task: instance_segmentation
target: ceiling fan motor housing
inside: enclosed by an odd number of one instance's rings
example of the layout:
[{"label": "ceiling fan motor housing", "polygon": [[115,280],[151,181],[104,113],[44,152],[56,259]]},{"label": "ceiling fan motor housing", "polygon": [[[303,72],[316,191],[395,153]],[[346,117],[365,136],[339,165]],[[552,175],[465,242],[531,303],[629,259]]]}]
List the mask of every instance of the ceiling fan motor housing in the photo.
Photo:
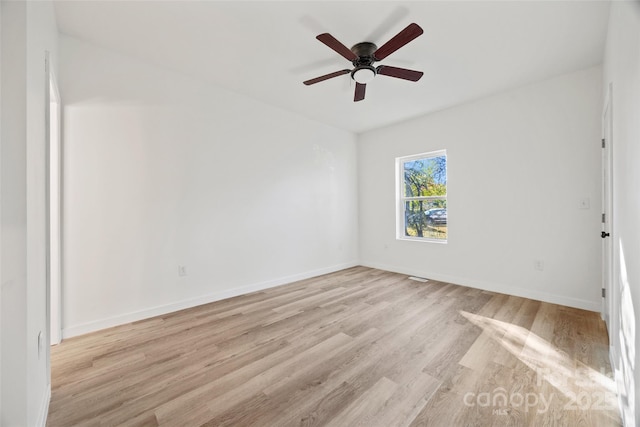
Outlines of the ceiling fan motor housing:
[{"label": "ceiling fan motor housing", "polygon": [[355,67],[362,65],[372,65],[376,60],[373,53],[377,50],[377,46],[373,43],[369,42],[362,42],[355,45],[350,49],[358,58],[352,62]]}]

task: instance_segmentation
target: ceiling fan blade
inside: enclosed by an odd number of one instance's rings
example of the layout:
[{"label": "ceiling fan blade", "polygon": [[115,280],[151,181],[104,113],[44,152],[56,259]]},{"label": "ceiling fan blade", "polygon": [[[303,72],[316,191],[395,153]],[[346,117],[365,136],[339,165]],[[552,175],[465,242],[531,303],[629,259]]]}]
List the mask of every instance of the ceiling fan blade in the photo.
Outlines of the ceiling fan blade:
[{"label": "ceiling fan blade", "polygon": [[423,34],[422,28],[413,22],[404,29],[374,52],[374,56],[377,60],[381,60],[402,47],[414,39]]},{"label": "ceiling fan blade", "polygon": [[357,102],[362,100],[365,98],[366,84],[356,83],[356,85],[354,97],[354,102]]},{"label": "ceiling fan blade", "polygon": [[377,67],[377,74],[403,79],[415,82],[419,80],[423,75],[424,73],[420,71],[416,71],[407,69],[381,65],[382,66]]},{"label": "ceiling fan blade", "polygon": [[354,53],[348,48],[328,33],[324,33],[317,36],[316,38],[323,43],[329,47],[349,61],[353,61],[358,59],[358,56]]},{"label": "ceiling fan blade", "polygon": [[338,71],[311,79],[303,82],[306,85],[311,85],[319,82],[346,74],[350,73],[352,71],[348,69],[346,69]]}]

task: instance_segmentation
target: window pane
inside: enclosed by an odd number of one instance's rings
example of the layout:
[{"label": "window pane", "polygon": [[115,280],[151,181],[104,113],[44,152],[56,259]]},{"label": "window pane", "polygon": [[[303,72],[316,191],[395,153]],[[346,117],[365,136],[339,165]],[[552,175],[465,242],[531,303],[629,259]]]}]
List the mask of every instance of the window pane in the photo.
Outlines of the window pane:
[{"label": "window pane", "polygon": [[436,240],[443,243],[447,243],[448,233],[447,208],[447,160],[446,149],[427,153],[419,154],[395,159],[398,173],[396,184],[397,184],[397,191],[397,239],[404,239],[432,241]]},{"label": "window pane", "polygon": [[404,197],[437,196],[444,196],[447,194],[446,189],[446,156],[437,156],[403,162],[404,182]]},{"label": "window pane", "polygon": [[446,199],[440,199],[436,200],[417,200],[405,201],[404,212],[405,210],[405,236],[412,237],[417,237],[446,240],[447,238],[447,203]]}]

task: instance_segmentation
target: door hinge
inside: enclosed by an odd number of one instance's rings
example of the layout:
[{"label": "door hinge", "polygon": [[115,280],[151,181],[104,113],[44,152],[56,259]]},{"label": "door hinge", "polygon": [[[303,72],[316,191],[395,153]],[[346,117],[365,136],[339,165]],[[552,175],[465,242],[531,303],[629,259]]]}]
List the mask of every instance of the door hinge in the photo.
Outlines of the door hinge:
[{"label": "door hinge", "polygon": [[605,139],[604,138],[600,141],[602,141],[602,148],[605,148]]},{"label": "door hinge", "polygon": [[602,218],[601,222],[604,223],[605,223],[606,214],[604,213],[602,213]]},{"label": "door hinge", "polygon": [[606,296],[606,289],[604,288],[602,288],[602,297],[605,298]]}]

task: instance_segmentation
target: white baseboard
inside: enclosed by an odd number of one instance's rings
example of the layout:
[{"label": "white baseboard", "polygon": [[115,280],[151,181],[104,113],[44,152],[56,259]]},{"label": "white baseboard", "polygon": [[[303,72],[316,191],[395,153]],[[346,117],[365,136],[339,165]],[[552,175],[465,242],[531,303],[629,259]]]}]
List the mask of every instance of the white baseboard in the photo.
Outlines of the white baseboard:
[{"label": "white baseboard", "polygon": [[270,288],[330,273],[359,265],[357,261],[350,262],[279,278],[218,292],[184,300],[177,302],[122,314],[81,324],[64,327],[62,331],[62,338],[68,338],[84,334],[161,315],[245,294]]},{"label": "white baseboard", "polygon": [[225,299],[290,283],[360,265],[413,276],[423,277],[454,284],[542,301],[598,312],[600,311],[599,303],[595,302],[521,288],[508,286],[465,278],[445,275],[432,274],[428,272],[402,268],[384,264],[372,263],[360,263],[356,260],[348,263],[341,264],[244,286],[160,306],[153,307],[133,312],[120,314],[107,318],[63,328],[62,334],[63,338],[68,338],[115,326],[133,322]]},{"label": "white baseboard", "polygon": [[399,268],[394,266],[384,264],[361,262],[362,266],[374,268],[408,275],[428,278],[434,280],[500,293],[567,306],[596,312],[600,312],[600,303],[587,300],[580,299],[522,288],[502,285],[488,282],[465,278],[446,275],[435,274],[425,271],[420,271],[412,269]]},{"label": "white baseboard", "polygon": [[46,427],[46,425],[51,395],[51,387],[52,386],[48,385],[45,394],[41,403],[39,414],[36,422],[36,426],[41,427]]}]

